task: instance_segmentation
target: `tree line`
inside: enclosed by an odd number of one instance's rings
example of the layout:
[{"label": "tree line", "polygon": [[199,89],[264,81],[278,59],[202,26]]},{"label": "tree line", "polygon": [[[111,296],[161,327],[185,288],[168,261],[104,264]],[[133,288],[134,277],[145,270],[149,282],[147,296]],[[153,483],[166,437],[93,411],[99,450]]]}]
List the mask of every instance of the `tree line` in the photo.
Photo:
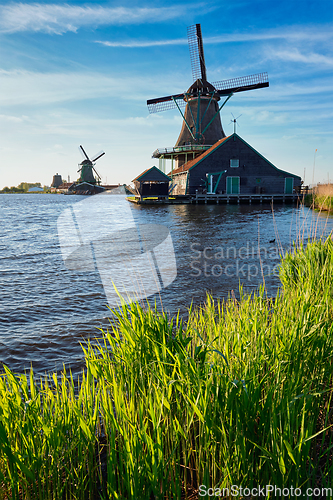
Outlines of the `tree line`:
[{"label": "tree line", "polygon": [[44,192],[50,192],[50,188],[47,186],[42,186],[41,183],[37,182],[38,183],[33,183],[21,182],[17,187],[13,186],[9,187],[7,186],[3,188],[0,192],[1,193],[27,193],[31,187],[34,187],[43,188]]}]

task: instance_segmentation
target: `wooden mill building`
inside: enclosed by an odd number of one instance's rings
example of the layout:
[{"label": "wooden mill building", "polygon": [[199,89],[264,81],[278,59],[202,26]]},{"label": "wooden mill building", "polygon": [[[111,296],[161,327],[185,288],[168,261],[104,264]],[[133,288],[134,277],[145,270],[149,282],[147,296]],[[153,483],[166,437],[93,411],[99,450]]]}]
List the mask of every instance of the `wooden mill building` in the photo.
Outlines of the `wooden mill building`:
[{"label": "wooden mill building", "polygon": [[[277,198],[298,198],[292,194],[300,190],[301,177],[277,168],[237,134],[235,128],[233,134],[226,138],[219,113],[231,97],[235,94],[269,87],[267,72],[211,83],[207,79],[201,28],[200,23],[189,27],[187,31],[193,79],[193,83],[186,92],[147,100],[148,111],[152,113],[177,108],[183,118],[182,129],[174,147],[154,150],[153,157],[159,159],[161,169],[167,160],[171,160],[169,195],[179,200],[186,197],[189,201],[200,198],[199,194],[204,194],[207,202],[215,197],[217,201],[225,197],[229,203],[229,195],[236,195],[239,203],[241,198],[251,201],[252,195],[258,195],[261,200],[269,195],[277,195]],[[159,191],[156,185],[151,187],[141,185],[137,187],[142,199],[143,189]],[[141,181],[140,175],[135,181]]]},{"label": "wooden mill building", "polygon": [[233,134],[221,139],[203,153],[172,171],[168,176],[172,176],[173,195],[194,195],[198,193],[219,194],[291,194],[301,188],[301,177],[279,169],[252,147],[237,134]]}]

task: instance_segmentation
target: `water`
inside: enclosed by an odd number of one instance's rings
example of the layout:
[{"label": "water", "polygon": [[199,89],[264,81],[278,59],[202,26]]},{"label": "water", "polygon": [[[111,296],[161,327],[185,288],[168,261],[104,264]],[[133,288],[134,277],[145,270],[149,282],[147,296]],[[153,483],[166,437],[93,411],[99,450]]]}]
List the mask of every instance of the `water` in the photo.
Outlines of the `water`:
[{"label": "water", "polygon": [[[74,272],[66,268],[63,262],[57,232],[57,219],[65,209],[86,198],[79,196],[49,195],[0,195],[0,361],[16,372],[23,372],[32,365],[37,374],[61,369],[65,363],[76,375],[84,365],[80,343],[99,335],[98,328],[107,327],[110,314],[101,278],[96,269],[88,272]],[[177,277],[173,283],[150,299],[173,315],[179,308],[184,317],[190,303],[197,305],[204,302],[207,291],[220,298],[226,298],[231,292],[238,296],[239,282],[243,285],[245,291],[253,291],[263,282],[262,269],[268,294],[274,296],[279,285],[276,268],[279,262],[279,252],[290,248],[299,233],[305,241],[316,229],[317,235],[328,234],[333,228],[333,217],[315,213],[305,208],[276,205],[273,218],[271,207],[267,205],[192,205],[138,206],[130,204],[130,209],[136,222],[142,224],[158,224],[166,226],[171,233],[177,264]]]}]

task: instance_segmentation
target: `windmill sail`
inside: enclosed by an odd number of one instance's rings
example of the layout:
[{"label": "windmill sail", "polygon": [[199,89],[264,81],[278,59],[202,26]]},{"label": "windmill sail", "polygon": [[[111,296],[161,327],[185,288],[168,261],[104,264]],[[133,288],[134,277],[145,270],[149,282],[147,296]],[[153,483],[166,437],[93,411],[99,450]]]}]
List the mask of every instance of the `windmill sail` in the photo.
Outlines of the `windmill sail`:
[{"label": "windmill sail", "polygon": [[230,93],[234,93],[261,88],[269,86],[268,77],[268,73],[261,73],[257,74],[216,82],[211,84],[218,90],[219,95],[229,95]]},{"label": "windmill sail", "polygon": [[152,113],[163,111],[170,109],[176,108],[177,106],[175,101],[177,101],[178,106],[185,107],[186,103],[184,100],[184,93],[180,94],[147,100],[147,104],[149,112]]},{"label": "windmill sail", "polygon": [[[212,84],[220,96],[226,96],[234,93],[267,87],[269,86],[268,77],[267,73],[261,73],[217,82]],[[176,100],[179,107],[186,107],[186,93],[163,97],[147,100],[147,104],[149,112],[152,113],[163,111],[176,108],[177,106],[175,102]]]},{"label": "windmill sail", "polygon": [[89,161],[90,161],[89,158],[84,149],[81,144],[79,147],[85,158]]},{"label": "windmill sail", "polygon": [[183,93],[147,100],[148,109],[150,113],[154,113],[176,108],[182,108],[186,106],[189,98],[194,97],[193,92],[197,83],[201,82],[200,84],[203,88],[206,95],[213,97],[215,92],[217,96],[228,96],[236,93],[265,87],[269,87],[268,77],[267,73],[262,73],[221,81],[212,84],[208,84],[209,88],[207,92],[207,79],[201,28],[200,23],[187,28],[188,41],[189,47],[193,79],[196,84],[191,86],[189,90]]},{"label": "windmill sail", "polygon": [[92,167],[95,173],[99,179],[100,180],[101,180],[101,176],[98,172],[95,167]]},{"label": "windmill sail", "polygon": [[187,28],[188,41],[190,54],[191,65],[192,69],[193,81],[195,81],[198,79],[205,81],[207,80],[203,46],[201,27],[200,24],[196,24]]},{"label": "windmill sail", "polygon": [[105,152],[104,151],[100,151],[100,152],[94,155],[91,159],[92,162],[94,162],[105,154]]}]

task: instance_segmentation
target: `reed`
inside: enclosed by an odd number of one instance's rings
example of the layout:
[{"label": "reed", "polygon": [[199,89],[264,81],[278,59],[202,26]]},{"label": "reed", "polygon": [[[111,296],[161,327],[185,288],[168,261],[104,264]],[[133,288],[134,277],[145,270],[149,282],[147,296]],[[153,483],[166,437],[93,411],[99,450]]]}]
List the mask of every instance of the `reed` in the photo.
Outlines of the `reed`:
[{"label": "reed", "polygon": [[325,211],[332,212],[333,210],[333,184],[329,183],[327,184],[319,184],[313,188],[312,192],[313,193],[305,196],[305,203],[307,206],[311,206],[316,209],[321,211]]},{"label": "reed", "polygon": [[74,382],[70,373],[54,374],[36,383],[33,374],[16,376],[6,368],[0,379],[0,499],[171,499],[196,498],[199,485],[229,487],[234,484],[250,487],[268,484],[298,487],[331,487],[333,483],[333,404],[332,400],[333,304],[332,282],[333,274],[333,241],[329,239],[316,241],[285,255],[280,270],[282,287],[275,298],[267,298],[264,287],[251,296],[241,293],[240,300],[214,301],[210,296],[202,307],[190,309],[186,324],[179,315],[171,318],[148,305],[144,308],[136,304],[124,305],[113,314],[108,331],[101,330],[97,344],[83,345],[87,368],[79,381]]}]

